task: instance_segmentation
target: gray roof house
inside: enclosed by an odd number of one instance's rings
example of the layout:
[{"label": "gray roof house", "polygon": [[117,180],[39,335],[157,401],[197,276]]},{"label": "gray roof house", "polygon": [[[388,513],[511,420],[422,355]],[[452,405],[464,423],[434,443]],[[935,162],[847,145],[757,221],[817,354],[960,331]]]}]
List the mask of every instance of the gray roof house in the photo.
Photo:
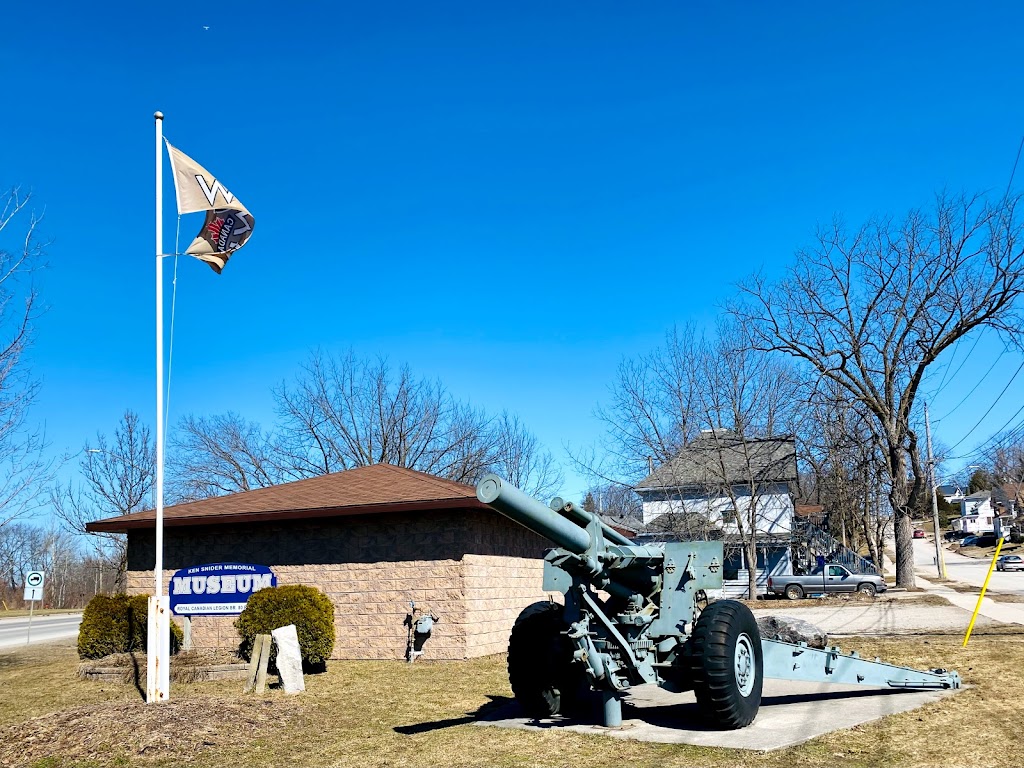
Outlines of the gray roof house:
[{"label": "gray roof house", "polygon": [[740,438],[731,432],[706,430],[672,459],[656,469],[634,488],[642,496],[663,490],[720,488],[725,485],[740,485],[785,483],[797,481],[797,469],[795,439],[791,436],[756,439]]},{"label": "gray roof house", "polygon": [[[797,478],[795,439],[791,436],[754,439],[740,437],[729,430],[705,431],[696,439],[635,486],[643,502],[643,521],[646,527],[640,540],[705,539],[723,540],[726,546],[724,595],[747,594],[749,570],[756,569],[757,590],[764,593],[768,577],[774,573],[790,572],[792,567],[790,548],[794,532],[794,508],[791,485]],[[739,548],[741,523],[745,532],[754,532],[758,550],[758,563],[747,562],[747,555]]]}]

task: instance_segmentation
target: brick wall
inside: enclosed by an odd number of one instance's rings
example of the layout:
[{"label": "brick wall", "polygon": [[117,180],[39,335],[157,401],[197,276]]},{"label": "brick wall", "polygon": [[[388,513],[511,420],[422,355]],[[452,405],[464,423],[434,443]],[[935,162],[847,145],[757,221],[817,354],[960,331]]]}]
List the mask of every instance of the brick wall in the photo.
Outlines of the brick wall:
[{"label": "brick wall", "polygon": [[[461,659],[504,651],[512,622],[524,606],[543,598],[541,553],[550,543],[495,513],[467,509],[435,512],[348,517],[312,521],[165,529],[165,584],[176,569],[214,562],[244,562],[271,566],[280,584],[305,584],[323,590],[334,602],[336,639],[333,659],[403,659],[406,651],[408,602],[415,601],[418,609],[440,616],[422,658]],[[143,593],[152,590],[152,566],[155,554],[152,532],[133,532],[129,535],[128,592]],[[191,622],[194,647],[236,647],[239,640],[231,617],[197,617]]]}]

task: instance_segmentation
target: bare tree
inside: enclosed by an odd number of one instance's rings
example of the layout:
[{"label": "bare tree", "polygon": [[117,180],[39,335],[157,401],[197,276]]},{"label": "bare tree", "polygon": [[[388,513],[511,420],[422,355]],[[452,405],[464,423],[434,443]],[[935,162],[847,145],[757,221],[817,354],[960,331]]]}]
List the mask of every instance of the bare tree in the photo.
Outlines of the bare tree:
[{"label": "bare tree", "polygon": [[44,606],[62,608],[83,607],[90,597],[100,591],[105,574],[109,585],[114,583],[112,566],[93,557],[83,556],[75,536],[52,525],[45,527],[17,522],[0,528],[0,600],[9,607],[22,601],[26,573],[31,570],[44,570],[47,575],[44,593]]},{"label": "bare tree", "polygon": [[829,521],[830,532],[849,548],[858,552],[862,543],[867,546],[870,558],[880,571],[883,566],[884,544],[892,519],[880,509],[878,470],[884,464],[880,442],[872,430],[874,423],[858,401],[854,400],[832,380],[816,381],[808,396],[808,403],[802,414],[807,426],[803,431],[800,444],[802,460],[813,470],[815,499],[822,506]]},{"label": "bare tree", "polygon": [[589,487],[582,505],[587,511],[632,520],[638,523],[642,520],[642,502],[630,484],[611,482],[601,482],[593,484]]},{"label": "bare tree", "polygon": [[248,421],[238,414],[229,411],[227,414],[208,417],[187,416],[181,419],[171,436],[168,466],[168,483],[173,498],[186,501],[270,486],[286,480],[285,470],[278,464],[279,458],[273,437],[263,431],[257,423]]},{"label": "bare tree", "polygon": [[759,274],[745,282],[730,312],[752,333],[759,350],[785,353],[801,361],[814,374],[835,381],[870,413],[884,450],[884,467],[888,498],[896,516],[897,584],[901,587],[915,586],[911,515],[929,489],[917,433],[912,423],[919,389],[928,367],[949,347],[968,334],[988,327],[1018,340],[1023,324],[1016,301],[1024,289],[1024,263],[1015,198],[990,205],[980,198],[939,195],[931,212],[913,211],[901,221],[877,218],[851,233],[838,221],[818,234],[816,246],[799,252],[783,280],[771,281]]},{"label": "bare tree", "polygon": [[697,362],[704,355],[704,341],[693,325],[672,327],[666,336],[665,343],[650,354],[619,364],[616,380],[610,389],[611,403],[596,410],[596,416],[606,427],[604,447],[610,459],[607,467],[596,468],[593,457],[576,457],[581,466],[608,480],[613,476],[637,480],[649,472],[653,465],[665,464],[689,441],[698,435],[705,424],[699,394],[703,383]]},{"label": "bare tree", "polygon": [[[44,458],[45,440],[43,433],[28,424],[28,410],[38,394],[38,381],[33,378],[24,361],[24,354],[33,341],[33,323],[40,309],[34,278],[36,272],[44,266],[45,246],[36,236],[40,218],[27,208],[32,196],[15,187],[0,197],[0,527],[31,512],[38,506],[43,488],[52,476],[53,462]],[[11,247],[5,245],[10,239]]]},{"label": "bare tree", "polygon": [[483,413],[456,401],[440,383],[415,378],[405,365],[395,373],[386,360],[368,361],[357,359],[353,353],[337,358],[314,352],[291,387],[283,384],[275,390],[281,425],[281,459],[285,472],[294,477],[307,477],[381,462],[411,468],[460,481],[472,480],[492,460],[494,448]]},{"label": "bare tree", "polygon": [[[739,327],[722,323],[713,338],[704,338],[691,327],[673,328],[667,335],[664,345],[645,357],[621,364],[617,383],[612,387],[611,404],[597,413],[608,427],[607,448],[611,466],[633,481],[649,476],[637,486],[646,503],[646,523],[665,534],[683,538],[716,538],[728,531],[738,538],[747,558],[750,594],[756,594],[757,548],[782,527],[771,522],[779,513],[776,501],[788,492],[787,482],[795,479],[795,460],[790,446],[780,460],[779,440],[764,440],[792,430],[792,414],[799,382],[784,359],[752,350]],[[782,468],[772,466],[782,459],[787,480],[778,480]]]},{"label": "bare tree", "polygon": [[505,411],[488,426],[496,446],[489,468],[532,497],[546,498],[557,492],[565,477],[549,452],[542,449],[536,437],[526,429],[519,418]]},{"label": "bare tree", "polygon": [[[706,422],[711,428],[704,443],[714,454],[706,465],[709,469],[709,491],[729,500],[732,516],[748,567],[748,596],[756,598],[758,550],[780,535],[791,536],[790,527],[782,524],[779,517],[792,509],[789,503],[778,504],[797,478],[794,442],[788,436],[794,424],[800,384],[791,365],[783,359],[753,349],[743,327],[721,321],[715,342],[706,345],[700,359],[703,384],[697,391]],[[788,548],[789,540],[779,542]]]},{"label": "bare tree", "polygon": [[52,487],[50,496],[55,514],[71,532],[88,536],[98,558],[115,565],[119,574],[123,573],[126,563],[126,542],[123,535],[86,531],[86,524],[97,519],[142,511],[149,506],[155,480],[155,445],[148,429],[135,412],[128,410],[115,430],[113,442],[109,442],[104,434],[97,433],[95,444],[86,443],[79,463],[80,481]]},{"label": "bare tree", "polygon": [[235,413],[209,417],[189,416],[181,420],[171,440],[169,475],[174,492],[181,499],[193,499],[269,486],[274,484],[379,463],[406,467],[460,482],[473,482],[486,471],[494,471],[535,495],[551,494],[563,480],[555,461],[517,417],[506,412],[495,418],[453,397],[440,383],[414,377],[407,365],[395,370],[383,359],[372,361],[360,359],[350,352],[338,358],[318,352],[312,355],[291,384],[282,384],[274,391],[279,419],[271,433]]}]

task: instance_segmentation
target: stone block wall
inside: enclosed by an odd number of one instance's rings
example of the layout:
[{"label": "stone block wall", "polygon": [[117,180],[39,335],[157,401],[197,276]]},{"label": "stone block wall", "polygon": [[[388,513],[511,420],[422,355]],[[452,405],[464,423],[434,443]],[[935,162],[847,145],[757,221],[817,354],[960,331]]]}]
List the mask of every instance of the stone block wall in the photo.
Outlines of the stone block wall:
[{"label": "stone block wall", "polygon": [[489,555],[467,555],[463,561],[466,592],[465,622],[467,629],[467,657],[483,656],[506,651],[510,632],[516,618],[525,607],[547,597],[540,591],[543,574],[543,563],[540,559],[517,558]]},{"label": "stone block wall", "polygon": [[[412,600],[419,611],[440,617],[424,650],[424,659],[462,659],[504,651],[513,621],[523,607],[543,598],[541,554],[548,542],[497,514],[473,510],[451,510],[233,526],[169,527],[165,529],[165,584],[176,569],[217,562],[244,562],[271,566],[280,584],[305,584],[322,590],[334,602],[336,639],[333,659],[404,659],[408,636],[405,621]],[[152,532],[134,532],[129,535],[128,593],[146,593],[152,590],[152,565],[155,553]],[[195,617],[192,621],[193,646],[199,648],[235,648],[239,642],[232,617]]]}]

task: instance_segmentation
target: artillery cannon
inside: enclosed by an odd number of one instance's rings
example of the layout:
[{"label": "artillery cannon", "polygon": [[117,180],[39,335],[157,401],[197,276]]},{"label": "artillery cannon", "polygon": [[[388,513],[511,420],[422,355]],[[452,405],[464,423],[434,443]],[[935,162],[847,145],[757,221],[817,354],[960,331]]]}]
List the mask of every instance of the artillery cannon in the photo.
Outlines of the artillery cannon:
[{"label": "artillery cannon", "polygon": [[693,690],[702,713],[711,724],[722,729],[739,729],[753,722],[759,709],[764,677],[890,688],[960,688],[958,673],[939,669],[921,671],[864,659],[835,647],[822,649],[762,638],[752,612],[742,603],[730,600],[707,601],[707,593],[723,586],[724,551],[722,542],[670,542],[663,545],[638,545],[606,525],[595,515],[557,497],[548,508],[491,473],[477,483],[478,500],[559,546],[544,552],[544,590],[564,593],[564,605],[552,602],[531,605],[521,613],[511,632],[508,655],[509,679],[516,698],[529,716],[540,718],[577,713],[596,690],[601,695],[604,726],[622,725],[621,697],[632,686],[651,682],[675,691]]}]

